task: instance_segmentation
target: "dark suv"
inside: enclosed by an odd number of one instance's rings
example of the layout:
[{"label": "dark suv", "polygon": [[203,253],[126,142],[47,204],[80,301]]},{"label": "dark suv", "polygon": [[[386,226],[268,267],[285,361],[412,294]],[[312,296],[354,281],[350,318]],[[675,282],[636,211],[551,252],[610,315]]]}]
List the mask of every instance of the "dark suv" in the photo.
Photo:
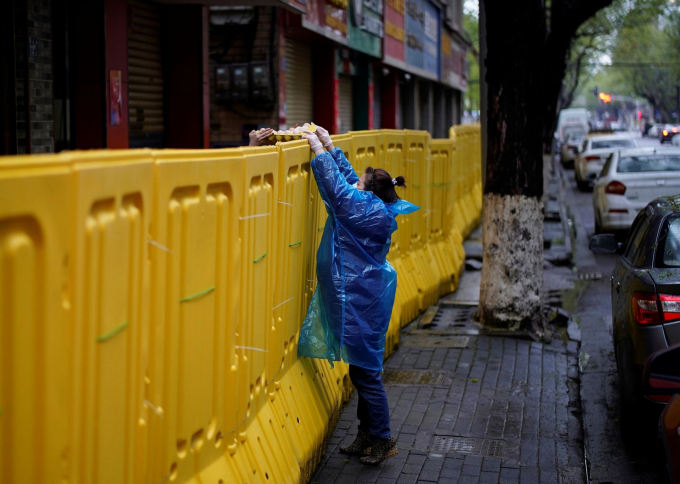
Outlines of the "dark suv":
[{"label": "dark suv", "polygon": [[[613,333],[616,358],[623,395],[629,405],[637,406],[642,396],[642,371],[648,356],[657,351],[680,342],[680,196],[657,198],[638,214],[632,225],[625,243],[619,245],[611,234],[593,236],[590,243],[591,250],[598,252],[617,252],[621,254],[615,265],[611,278]],[[646,395],[649,400],[664,401],[658,397]]]}]

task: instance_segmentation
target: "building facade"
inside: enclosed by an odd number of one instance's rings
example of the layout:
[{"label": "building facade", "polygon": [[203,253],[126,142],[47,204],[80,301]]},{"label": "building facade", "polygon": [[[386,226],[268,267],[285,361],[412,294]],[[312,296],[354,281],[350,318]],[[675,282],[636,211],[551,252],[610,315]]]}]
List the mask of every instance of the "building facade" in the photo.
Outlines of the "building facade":
[{"label": "building facade", "polygon": [[449,126],[460,122],[462,94],[466,89],[466,53],[470,45],[462,28],[462,0],[281,0],[165,1],[137,0],[9,0],[0,7],[2,61],[0,65],[1,154],[41,153],[74,149],[155,147],[190,148],[226,147],[246,144],[250,130],[266,126],[283,129],[312,120],[335,133],[366,129],[392,128],[425,129],[437,137],[446,137]]}]

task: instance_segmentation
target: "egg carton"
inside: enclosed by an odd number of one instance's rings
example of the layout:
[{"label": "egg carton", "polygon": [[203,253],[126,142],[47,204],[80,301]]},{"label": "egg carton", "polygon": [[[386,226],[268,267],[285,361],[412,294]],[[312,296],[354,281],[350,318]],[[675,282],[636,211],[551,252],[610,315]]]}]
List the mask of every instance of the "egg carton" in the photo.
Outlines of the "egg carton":
[{"label": "egg carton", "polygon": [[[265,140],[263,140],[262,144],[267,145],[274,145],[279,142],[285,142],[298,140],[302,139],[303,134],[302,131],[307,130],[314,132],[316,132],[316,126],[312,123],[308,124],[306,123],[302,127],[294,129],[288,130],[283,131],[283,130],[276,131]],[[293,131],[298,131],[300,132],[296,133]],[[263,130],[267,128],[262,128]]]}]

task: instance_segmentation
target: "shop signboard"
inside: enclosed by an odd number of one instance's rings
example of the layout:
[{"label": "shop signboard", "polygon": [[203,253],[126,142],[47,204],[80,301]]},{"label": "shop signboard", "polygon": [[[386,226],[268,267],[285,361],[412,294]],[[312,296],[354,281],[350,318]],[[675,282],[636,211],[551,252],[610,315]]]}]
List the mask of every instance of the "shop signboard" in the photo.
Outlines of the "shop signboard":
[{"label": "shop signboard", "polygon": [[400,67],[404,64],[405,58],[405,33],[404,29],[405,17],[405,0],[386,0],[384,19],[384,59],[386,63]]},{"label": "shop signboard", "polygon": [[302,19],[302,25],[307,28],[344,45],[347,45],[348,31],[348,6],[349,0],[307,0],[307,12]]},{"label": "shop signboard", "polygon": [[407,64],[419,71],[423,71],[427,77],[439,80],[439,51],[440,31],[439,9],[428,0],[406,0],[406,16],[405,20],[406,42],[405,59]]},{"label": "shop signboard", "polygon": [[348,39],[350,47],[361,52],[380,58],[382,55],[382,40],[384,36],[384,29],[382,20],[383,12],[383,0],[350,0],[349,13],[349,34]]},{"label": "shop signboard", "polygon": [[463,74],[463,69],[465,58],[465,49],[454,41],[447,33],[442,31],[441,36],[441,81],[445,84],[460,90],[465,90],[466,86],[466,81]]}]

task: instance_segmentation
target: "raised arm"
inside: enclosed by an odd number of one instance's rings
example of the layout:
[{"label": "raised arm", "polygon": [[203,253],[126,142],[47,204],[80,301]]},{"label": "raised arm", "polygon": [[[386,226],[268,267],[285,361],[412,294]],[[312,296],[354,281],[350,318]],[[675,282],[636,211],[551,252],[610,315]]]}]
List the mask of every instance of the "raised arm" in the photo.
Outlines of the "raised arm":
[{"label": "raised arm", "polygon": [[320,126],[317,126],[316,132],[319,140],[332,156],[340,171],[345,177],[348,183],[353,184],[358,182],[359,178],[351,165],[345,156],[343,151],[339,148],[334,147],[333,143],[327,130]]},{"label": "raised arm", "polygon": [[339,147],[334,147],[330,152],[340,171],[345,177],[348,183],[353,184],[357,183],[359,180],[359,178],[355,171],[347,159],[343,151]]}]

